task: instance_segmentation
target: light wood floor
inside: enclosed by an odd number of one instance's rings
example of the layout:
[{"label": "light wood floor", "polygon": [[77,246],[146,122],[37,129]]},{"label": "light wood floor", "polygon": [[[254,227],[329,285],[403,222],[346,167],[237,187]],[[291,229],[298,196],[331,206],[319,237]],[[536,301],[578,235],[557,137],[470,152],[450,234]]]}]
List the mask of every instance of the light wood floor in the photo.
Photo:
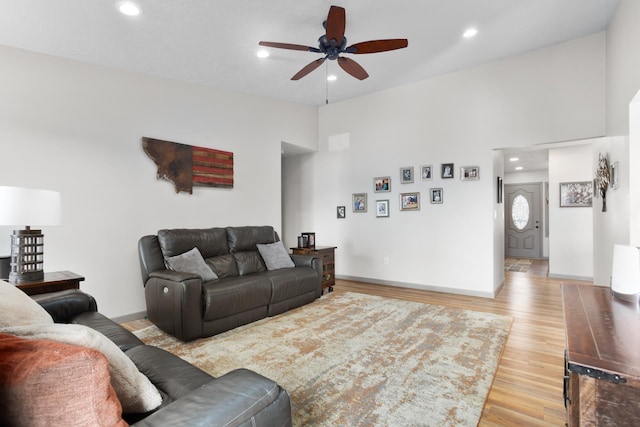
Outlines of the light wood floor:
[{"label": "light wood floor", "polygon": [[[465,296],[340,280],[336,280],[335,292],[351,291],[427,303],[506,315],[513,317],[512,328],[478,426],[565,426],[565,414],[562,394],[563,388],[563,357],[565,344],[560,283],[570,281],[547,278],[548,262],[536,260],[527,273],[506,272],[504,285],[495,299]],[[124,324],[128,329],[133,330],[148,326],[148,321],[142,320]]]}]

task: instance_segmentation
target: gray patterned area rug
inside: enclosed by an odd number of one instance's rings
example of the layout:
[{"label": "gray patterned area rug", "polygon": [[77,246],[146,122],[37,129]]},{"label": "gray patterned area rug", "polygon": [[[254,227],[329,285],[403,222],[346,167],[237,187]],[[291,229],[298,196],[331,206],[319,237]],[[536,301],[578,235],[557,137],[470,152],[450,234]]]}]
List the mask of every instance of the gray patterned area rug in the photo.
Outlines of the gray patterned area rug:
[{"label": "gray patterned area rug", "polygon": [[279,383],[290,395],[295,426],[475,426],[479,419],[513,320],[504,316],[347,292],[333,292],[310,304],[272,318],[267,318],[213,337],[183,343],[152,326],[136,332],[144,342],[164,348],[217,377],[233,369],[244,367],[255,371]]}]

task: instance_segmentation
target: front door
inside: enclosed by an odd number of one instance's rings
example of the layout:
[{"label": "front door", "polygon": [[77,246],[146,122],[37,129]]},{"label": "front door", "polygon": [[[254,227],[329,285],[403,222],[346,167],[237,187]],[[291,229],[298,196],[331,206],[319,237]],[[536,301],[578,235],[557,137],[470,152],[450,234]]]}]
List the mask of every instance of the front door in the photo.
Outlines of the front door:
[{"label": "front door", "polygon": [[533,184],[515,184],[505,185],[505,256],[512,258],[541,258],[542,253],[541,198],[541,183]]}]

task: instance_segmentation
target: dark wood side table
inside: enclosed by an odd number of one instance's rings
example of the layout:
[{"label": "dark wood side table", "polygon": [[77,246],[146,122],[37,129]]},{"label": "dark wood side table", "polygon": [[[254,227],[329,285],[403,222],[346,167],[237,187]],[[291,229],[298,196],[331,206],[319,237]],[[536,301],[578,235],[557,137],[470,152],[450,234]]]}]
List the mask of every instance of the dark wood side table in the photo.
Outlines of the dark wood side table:
[{"label": "dark wood side table", "polygon": [[84,277],[69,271],[48,272],[44,272],[44,280],[25,283],[21,283],[16,286],[28,295],[33,295],[70,289],[79,289],[80,282],[85,280]]},{"label": "dark wood side table", "polygon": [[565,395],[565,404],[567,411],[568,426],[637,426],[640,418],[640,311],[637,305],[615,298],[608,287],[562,284],[563,308],[566,332]]},{"label": "dark wood side table", "polygon": [[322,292],[328,288],[328,292],[332,292],[335,284],[335,249],[338,247],[328,246],[317,246],[313,247],[299,248],[297,247],[291,248],[293,254],[308,255],[313,255],[322,259],[323,271]]}]

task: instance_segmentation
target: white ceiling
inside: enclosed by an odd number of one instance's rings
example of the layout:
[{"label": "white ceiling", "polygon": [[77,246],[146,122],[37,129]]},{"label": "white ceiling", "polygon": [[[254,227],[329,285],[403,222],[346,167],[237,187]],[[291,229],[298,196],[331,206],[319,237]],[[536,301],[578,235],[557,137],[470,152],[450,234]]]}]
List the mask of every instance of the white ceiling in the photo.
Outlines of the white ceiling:
[{"label": "white ceiling", "polygon": [[[0,44],[105,66],[227,89],[308,105],[324,105],[327,94],[330,103],[401,85],[605,30],[619,0],[371,0],[365,1],[273,0],[136,0],[144,12],[136,19],[120,15],[115,6],[118,0],[0,0]],[[257,59],[258,42],[262,40],[316,46],[318,37],[324,33],[322,26],[332,3],[346,8],[346,35],[350,44],[374,39],[408,38],[410,47],[396,51],[364,55],[349,55],[367,70],[370,77],[363,81],[352,78],[330,61],[298,82],[289,78],[307,64],[322,56],[308,52],[273,49],[268,59]],[[461,33],[472,25],[480,31],[475,39],[461,39]],[[327,71],[338,75],[338,81],[327,83],[325,79]]]},{"label": "white ceiling", "polygon": [[[314,0],[134,0],[143,10],[143,15],[134,18],[123,16],[115,9],[120,0],[0,0],[0,45],[8,46],[114,68],[189,82],[313,106],[347,99],[429,78],[438,75],[558,43],[605,30],[620,0],[398,0],[394,1]],[[346,8],[346,36],[350,44],[375,39],[408,38],[410,47],[401,50],[367,55],[347,55],[368,70],[370,77],[362,82],[344,73],[334,61],[330,61],[299,81],[291,81],[290,77],[321,54],[269,48],[271,56],[266,59],[256,58],[260,40],[317,46],[317,38],[325,32],[322,25],[332,4]],[[525,171],[547,169],[547,150],[505,150],[505,157],[518,156]],[[460,36],[469,27],[476,27],[480,33],[473,39],[464,39]],[[338,81],[326,83],[326,73],[338,75]],[[283,147],[283,153],[298,154],[294,146]],[[515,166],[505,160],[505,170]]]}]

